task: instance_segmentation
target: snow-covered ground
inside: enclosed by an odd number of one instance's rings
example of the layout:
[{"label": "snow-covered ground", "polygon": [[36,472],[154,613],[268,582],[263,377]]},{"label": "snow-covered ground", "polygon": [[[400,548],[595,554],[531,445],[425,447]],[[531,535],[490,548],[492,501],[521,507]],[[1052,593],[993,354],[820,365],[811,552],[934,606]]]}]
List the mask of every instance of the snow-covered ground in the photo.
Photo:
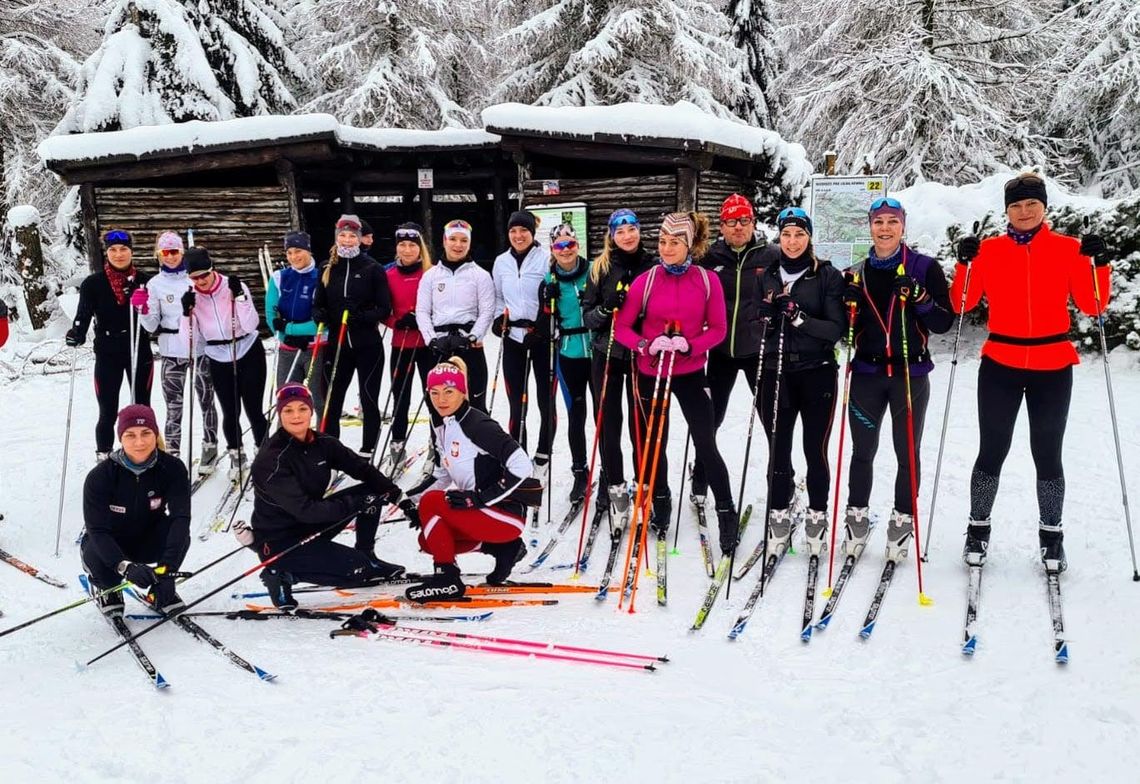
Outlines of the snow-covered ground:
[{"label": "snow-covered ground", "polygon": [[[787,558],[743,638],[732,644],[724,636],[754,582],[750,576],[719,604],[702,632],[687,632],[706,585],[690,510],[682,514],[681,554],[670,560],[670,606],[659,609],[645,590],[632,617],[586,595],[564,597],[558,607],[505,610],[469,631],[661,654],[674,660],[651,675],[350,638],[329,639],[324,621],[240,622],[208,618],[203,624],[252,661],[279,675],[276,683],[260,683],[175,628],[162,628],[142,642],[173,688],[158,694],[123,651],[80,673],[74,667],[116,641],[95,610],[85,606],[0,640],[0,762],[4,782],[393,781],[473,782],[643,780],[736,782],[830,780],[855,781],[1135,781],[1140,764],[1136,735],[1140,720],[1140,584],[1132,583],[1100,358],[1091,356],[1077,369],[1066,451],[1069,570],[1062,579],[1072,663],[1063,669],[1053,663],[1043,578],[1036,554],[1036,502],[1024,420],[1003,474],[979,624],[980,648],[972,661],[959,654],[966,577],[959,559],[976,438],[976,347],[959,366],[926,586],[934,606],[917,605],[913,559],[896,578],[871,641],[859,642],[856,633],[882,566],[883,526],[877,530],[830,627],[805,646],[798,638],[806,558]],[[52,558],[67,384],[63,374],[1,381],[0,546],[72,583],[68,590],[54,589],[0,563],[1,628],[76,599],[82,477],[93,461],[94,406],[89,369],[78,376],[61,559]],[[1133,477],[1140,468],[1140,372],[1128,355],[1113,359],[1126,463]],[[949,367],[946,342],[938,346],[924,457],[927,480],[933,472]],[[741,380],[719,441],[734,476],[739,477],[747,425],[747,395]],[[381,555],[421,571],[431,566],[403,525],[382,528]],[[244,552],[182,588],[189,601],[254,564]],[[872,510],[884,521],[894,467],[889,444],[882,444]],[[228,534],[194,542],[185,566],[192,569],[235,546]],[[765,445],[756,441],[747,499],[760,504]],[[212,509],[224,482],[217,477],[195,497],[196,523]],[[564,446],[555,468],[556,519],[570,481]],[[674,425],[669,449],[675,494],[684,429]],[[234,607],[228,588],[206,604],[212,610]],[[571,560],[576,534],[560,547],[551,562]],[[471,555],[461,564],[467,571],[485,568],[489,558]],[[606,546],[601,545],[586,577],[596,581]],[[356,447],[360,430],[347,428],[345,442]],[[746,536],[746,549],[758,540],[758,524]]]}]

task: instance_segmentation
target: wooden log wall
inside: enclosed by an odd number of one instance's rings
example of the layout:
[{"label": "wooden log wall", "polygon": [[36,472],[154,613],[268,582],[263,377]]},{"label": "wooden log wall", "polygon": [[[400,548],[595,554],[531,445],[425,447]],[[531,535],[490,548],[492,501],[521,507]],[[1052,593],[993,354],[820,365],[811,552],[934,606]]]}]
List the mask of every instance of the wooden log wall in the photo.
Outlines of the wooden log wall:
[{"label": "wooden log wall", "polygon": [[719,219],[721,205],[726,198],[733,193],[739,193],[754,201],[756,190],[756,184],[747,182],[742,178],[734,175],[712,171],[705,171],[700,173],[698,188],[697,209],[709,216],[712,222],[714,239],[717,235],[716,225]]},{"label": "wooden log wall", "polygon": [[161,232],[168,230],[176,231],[186,240],[188,228],[194,229],[195,244],[208,249],[216,267],[224,273],[235,272],[249,286],[258,304],[259,311],[263,311],[264,289],[257,259],[257,249],[267,242],[275,260],[281,262],[283,236],[292,229],[291,204],[285,188],[278,186],[210,188],[183,188],[107,187],[97,186],[94,195],[98,235],[111,228],[121,228],[131,232],[134,239],[135,262],[141,268],[154,273],[159,265],[153,254],[154,243]]}]

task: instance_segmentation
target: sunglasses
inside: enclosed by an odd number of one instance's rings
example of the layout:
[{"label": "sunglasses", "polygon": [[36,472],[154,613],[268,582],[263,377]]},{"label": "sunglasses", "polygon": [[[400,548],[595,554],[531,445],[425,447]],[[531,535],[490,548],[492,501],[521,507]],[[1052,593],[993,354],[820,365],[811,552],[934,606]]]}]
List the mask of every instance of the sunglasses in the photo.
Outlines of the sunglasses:
[{"label": "sunglasses", "polygon": [[892,197],[879,197],[870,203],[870,211],[878,210],[884,207],[901,210],[904,209],[900,201]]},{"label": "sunglasses", "polygon": [[162,249],[159,254],[165,257],[170,257],[178,255],[184,252],[178,249]]},{"label": "sunglasses", "polygon": [[398,230],[395,234],[396,241],[418,241],[421,236],[419,232],[412,230]]},{"label": "sunglasses", "polygon": [[631,210],[625,209],[615,212],[610,218],[608,224],[611,231],[623,225],[639,226],[639,220],[636,214]]},{"label": "sunglasses", "polygon": [[552,244],[553,249],[561,251],[573,249],[578,246],[577,240],[571,239],[566,240],[560,240],[553,243]]},{"label": "sunglasses", "polygon": [[461,229],[469,231],[471,230],[471,225],[467,222],[463,220],[455,220],[446,224],[444,228],[445,230],[457,229]]},{"label": "sunglasses", "polygon": [[753,218],[747,217],[742,218],[722,220],[721,225],[728,227],[747,226],[753,223]]},{"label": "sunglasses", "polygon": [[128,232],[120,230],[110,230],[104,236],[104,241],[106,245],[123,244],[131,244],[131,237]]},{"label": "sunglasses", "polygon": [[1005,191],[1009,191],[1021,184],[1040,185],[1044,185],[1045,181],[1042,177],[1036,174],[1031,173],[1020,175],[1006,182],[1004,186]]},{"label": "sunglasses", "polygon": [[277,393],[276,398],[278,404],[292,400],[300,400],[308,405],[311,398],[311,396],[306,387],[292,385],[288,385],[280,388]]},{"label": "sunglasses", "polygon": [[796,218],[804,220],[810,220],[810,217],[806,210],[798,207],[787,207],[778,214],[778,222],[782,222],[791,218]]},{"label": "sunglasses", "polygon": [[190,280],[196,281],[206,279],[210,275],[211,271],[207,270],[208,271],[197,272],[188,276]]}]

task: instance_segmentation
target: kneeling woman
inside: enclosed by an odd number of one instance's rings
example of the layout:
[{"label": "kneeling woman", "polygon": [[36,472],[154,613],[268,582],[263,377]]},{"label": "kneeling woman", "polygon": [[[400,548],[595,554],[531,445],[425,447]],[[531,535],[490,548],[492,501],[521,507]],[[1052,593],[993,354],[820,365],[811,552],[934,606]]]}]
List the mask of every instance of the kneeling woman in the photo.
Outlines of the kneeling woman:
[{"label": "kneeling woman", "polygon": [[[395,578],[404,573],[404,567],[382,561],[373,552],[382,509],[386,504],[398,502],[409,519],[416,520],[416,507],[406,499],[401,501],[402,491],[362,457],[331,436],[312,430],[311,423],[314,409],[312,396],[304,384],[290,383],[278,389],[276,407],[282,427],[260,449],[252,465],[254,508],[251,519],[252,531],[239,532],[239,541],[254,548],[263,560],[289,548],[317,531],[339,522],[344,523],[285,556],[260,573],[275,606],[287,610],[297,607],[290,588],[296,582],[343,586]],[[361,484],[325,497],[334,469],[359,480]],[[355,518],[355,548],[332,541]]]},{"label": "kneeling woman", "polygon": [[[101,591],[118,585],[125,579],[149,591],[149,599],[164,612],[174,611],[183,605],[176,592],[174,578],[166,575],[179,569],[189,548],[190,496],[188,475],[182,461],[160,449],[159,433],[154,412],[148,405],[132,404],[122,409],[117,418],[117,433],[122,446],[89,472],[84,485],[83,504],[85,532],[81,546],[82,562],[94,589]],[[96,600],[105,615],[122,615],[124,600],[121,592],[113,592]]]},{"label": "kneeling woman", "polygon": [[408,598],[415,601],[463,597],[466,589],[455,561],[458,553],[477,551],[494,556],[495,565],[485,582],[500,586],[527,551],[520,536],[525,528],[526,507],[541,503],[541,486],[531,478],[534,466],[525,451],[490,416],[468,402],[467,366],[460,358],[452,357],[434,367],[428,375],[428,392],[435,414],[436,441],[440,446],[441,460],[432,477],[410,493],[414,498],[418,492],[422,531],[419,540],[422,549],[432,555],[436,574],[405,592]]}]

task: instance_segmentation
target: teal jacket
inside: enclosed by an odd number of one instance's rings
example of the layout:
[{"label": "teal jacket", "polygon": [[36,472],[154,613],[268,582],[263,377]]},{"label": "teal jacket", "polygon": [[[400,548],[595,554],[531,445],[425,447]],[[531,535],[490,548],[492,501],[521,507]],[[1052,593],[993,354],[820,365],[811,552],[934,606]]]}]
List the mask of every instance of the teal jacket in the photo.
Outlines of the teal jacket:
[{"label": "teal jacket", "polygon": [[281,341],[287,336],[316,336],[317,324],[312,318],[312,305],[319,271],[314,265],[302,272],[297,272],[288,266],[274,271],[270,279],[265,298],[266,323],[271,327],[275,318],[279,315],[287,321],[284,333],[277,332],[276,337]]},{"label": "teal jacket", "polygon": [[570,359],[582,359],[591,357],[591,337],[584,324],[581,303],[581,298],[586,286],[590,264],[585,258],[579,257],[577,265],[571,272],[565,273],[554,263],[545,278],[547,283],[558,281],[560,293],[556,308],[560,339],[559,354]]}]

